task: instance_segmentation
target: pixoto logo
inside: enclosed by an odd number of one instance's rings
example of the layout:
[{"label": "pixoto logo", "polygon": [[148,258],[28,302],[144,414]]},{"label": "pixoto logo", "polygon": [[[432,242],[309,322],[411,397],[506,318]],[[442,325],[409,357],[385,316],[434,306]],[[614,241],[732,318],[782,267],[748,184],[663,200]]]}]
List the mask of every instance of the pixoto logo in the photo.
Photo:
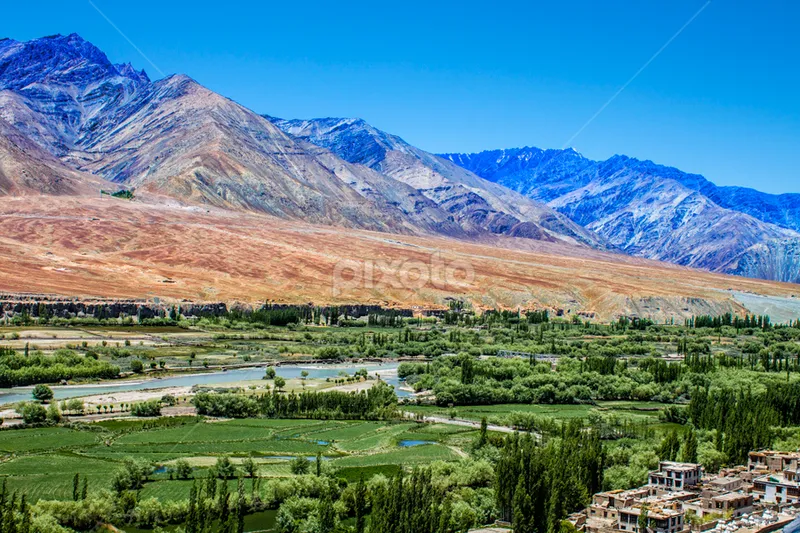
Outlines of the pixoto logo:
[{"label": "pixoto logo", "polygon": [[369,260],[341,260],[334,267],[332,278],[332,296],[341,296],[349,291],[364,290],[387,290],[396,289],[418,291],[428,287],[442,290],[467,289],[471,287],[475,277],[475,273],[472,263],[462,260],[444,260],[439,252],[430,255],[427,260],[413,259]]}]

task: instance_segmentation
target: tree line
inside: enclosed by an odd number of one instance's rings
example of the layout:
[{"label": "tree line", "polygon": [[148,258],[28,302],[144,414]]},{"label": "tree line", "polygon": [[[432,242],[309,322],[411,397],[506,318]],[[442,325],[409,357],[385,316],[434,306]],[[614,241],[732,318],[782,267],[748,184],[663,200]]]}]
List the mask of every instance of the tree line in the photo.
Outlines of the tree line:
[{"label": "tree line", "polygon": [[236,393],[217,393],[201,392],[195,395],[192,401],[200,415],[236,418],[244,418],[261,416],[271,418],[385,419],[397,416],[396,407],[397,398],[391,386],[380,382],[367,390],[358,392],[322,391],[308,391],[285,394],[277,390],[268,391],[262,394],[250,396]]}]

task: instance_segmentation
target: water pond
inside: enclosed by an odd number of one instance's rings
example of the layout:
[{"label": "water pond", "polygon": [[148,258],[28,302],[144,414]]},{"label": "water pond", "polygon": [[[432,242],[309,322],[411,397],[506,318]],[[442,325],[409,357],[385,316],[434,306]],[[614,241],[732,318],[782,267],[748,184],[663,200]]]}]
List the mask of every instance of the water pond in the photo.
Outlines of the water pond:
[{"label": "water pond", "polygon": [[397,444],[401,447],[407,448],[426,445],[433,444],[436,443],[432,441],[416,440],[402,440]]}]

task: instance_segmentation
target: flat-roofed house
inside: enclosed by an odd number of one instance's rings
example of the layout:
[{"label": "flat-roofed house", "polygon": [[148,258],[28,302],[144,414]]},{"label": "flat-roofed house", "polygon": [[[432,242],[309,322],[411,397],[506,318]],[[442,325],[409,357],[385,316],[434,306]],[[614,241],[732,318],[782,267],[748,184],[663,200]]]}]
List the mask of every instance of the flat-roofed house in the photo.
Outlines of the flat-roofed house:
[{"label": "flat-roofed house", "polygon": [[705,492],[698,499],[685,502],[683,507],[686,511],[690,510],[694,511],[697,516],[702,517],[714,514],[730,517],[737,518],[743,515],[752,513],[754,499],[752,494],[748,494],[736,492],[717,493]]},{"label": "flat-roofed house", "polygon": [[788,469],[778,473],[773,473],[758,477],[753,480],[753,493],[759,496],[762,501],[768,503],[784,504],[788,503],[793,504],[800,502],[800,471],[793,469]]},{"label": "flat-roofed house", "polygon": [[[619,509],[617,530],[633,533],[682,533],[686,528],[684,521],[685,514],[680,501],[675,501],[652,505],[640,502],[633,506]],[[639,525],[639,519],[646,509],[647,531],[642,531]]]},{"label": "flat-roofed house", "polygon": [[659,470],[649,474],[649,486],[665,490],[682,490],[697,486],[702,476],[702,468],[699,464],[691,463],[682,463],[667,461],[663,461],[659,463]]},{"label": "flat-roofed house", "polygon": [[796,452],[783,452],[768,450],[754,451],[748,454],[748,470],[752,471],[773,472],[782,472],[788,469],[797,470],[800,457],[800,453]]}]

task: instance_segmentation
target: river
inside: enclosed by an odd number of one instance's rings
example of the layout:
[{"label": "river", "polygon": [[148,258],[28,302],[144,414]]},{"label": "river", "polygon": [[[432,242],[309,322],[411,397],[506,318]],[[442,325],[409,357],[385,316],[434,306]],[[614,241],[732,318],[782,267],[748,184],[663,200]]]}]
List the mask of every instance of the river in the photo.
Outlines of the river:
[{"label": "river", "polygon": [[[106,382],[94,384],[52,386],[55,400],[120,392],[175,387],[190,387],[195,385],[220,386],[238,382],[260,380],[264,375],[266,367],[250,367],[239,369],[215,372],[181,375],[159,379],[147,379],[135,381]],[[308,372],[308,379],[339,378],[341,371],[351,375],[359,369],[366,369],[371,377],[378,373],[385,382],[393,386],[398,397],[407,397],[411,395],[408,391],[400,390],[401,382],[397,374],[398,363],[371,364],[333,364],[329,365],[309,364],[282,365],[274,367],[278,375],[287,379],[299,379],[303,371]],[[8,389],[0,389],[0,405],[4,405],[32,399],[32,387],[16,387]]]}]

